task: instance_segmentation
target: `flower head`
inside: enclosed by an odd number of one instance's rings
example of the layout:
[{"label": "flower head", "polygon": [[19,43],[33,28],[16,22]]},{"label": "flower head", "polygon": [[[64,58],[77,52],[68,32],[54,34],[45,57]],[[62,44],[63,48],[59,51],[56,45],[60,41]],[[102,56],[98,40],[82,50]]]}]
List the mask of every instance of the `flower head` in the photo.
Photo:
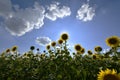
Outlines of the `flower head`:
[{"label": "flower head", "polygon": [[10,49],[6,49],[6,53],[9,53],[10,51]]},{"label": "flower head", "polygon": [[14,52],[16,51],[18,47],[17,46],[13,46],[11,50]]},{"label": "flower head", "polygon": [[93,55],[93,59],[97,59],[97,56],[95,55]]},{"label": "flower head", "polygon": [[80,54],[84,54],[85,53],[85,49],[83,47],[80,52],[82,53]]},{"label": "flower head", "polygon": [[48,44],[46,47],[47,51],[48,50],[50,49],[50,45]]},{"label": "flower head", "polygon": [[55,47],[56,46],[56,42],[53,41],[51,44],[52,47]]},{"label": "flower head", "polygon": [[103,71],[103,70],[100,71],[98,75],[98,80],[120,80],[119,76],[118,76],[116,71],[113,69],[114,70],[107,69]]},{"label": "flower head", "polygon": [[34,50],[35,48],[36,47],[32,46],[31,45],[30,50]]},{"label": "flower head", "polygon": [[117,36],[113,36],[106,39],[106,44],[111,47],[118,47],[120,43],[120,38]]},{"label": "flower head", "polygon": [[91,50],[89,50],[86,52],[90,55],[92,55],[93,54]]},{"label": "flower head", "polygon": [[82,53],[79,51],[75,52],[79,55]]},{"label": "flower head", "polygon": [[82,48],[80,44],[76,44],[74,47],[76,51],[81,51]]},{"label": "flower head", "polygon": [[35,50],[39,51],[41,49],[38,48]]},{"label": "flower head", "polygon": [[67,33],[63,33],[61,36],[61,38],[64,42],[65,41],[69,38]]},{"label": "flower head", "polygon": [[58,41],[58,44],[62,44],[63,42],[62,38],[61,40],[60,38]]},{"label": "flower head", "polygon": [[93,49],[97,52],[103,51],[101,50],[103,49],[99,46],[97,46]]}]

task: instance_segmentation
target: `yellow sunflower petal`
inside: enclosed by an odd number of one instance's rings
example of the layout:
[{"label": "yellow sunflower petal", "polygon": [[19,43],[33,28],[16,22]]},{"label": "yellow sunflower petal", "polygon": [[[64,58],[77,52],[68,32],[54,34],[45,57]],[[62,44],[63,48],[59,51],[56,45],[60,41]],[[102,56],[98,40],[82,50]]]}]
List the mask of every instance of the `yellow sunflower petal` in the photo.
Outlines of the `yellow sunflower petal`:
[{"label": "yellow sunflower petal", "polygon": [[98,75],[97,80],[120,80],[119,75],[117,75],[117,72],[113,69],[111,70],[107,68],[107,69],[103,71],[103,70],[100,71]]}]

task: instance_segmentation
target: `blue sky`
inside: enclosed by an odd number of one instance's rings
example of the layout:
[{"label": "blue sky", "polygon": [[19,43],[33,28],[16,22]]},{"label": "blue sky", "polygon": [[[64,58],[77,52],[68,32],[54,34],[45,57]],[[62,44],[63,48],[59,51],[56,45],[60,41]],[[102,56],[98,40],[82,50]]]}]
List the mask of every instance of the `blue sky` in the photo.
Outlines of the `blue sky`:
[{"label": "blue sky", "polygon": [[36,48],[40,48],[41,51],[44,50],[46,44],[50,43],[49,42],[58,40],[62,32],[66,32],[68,33],[70,38],[69,39],[70,48],[73,49],[74,44],[80,43],[86,50],[93,50],[95,46],[99,45],[105,49],[110,48],[106,45],[105,40],[106,38],[114,35],[119,36],[120,36],[120,8],[120,0],[0,0],[0,52],[1,52],[15,45],[19,46],[18,50],[22,53],[28,51],[30,46],[35,46]]}]

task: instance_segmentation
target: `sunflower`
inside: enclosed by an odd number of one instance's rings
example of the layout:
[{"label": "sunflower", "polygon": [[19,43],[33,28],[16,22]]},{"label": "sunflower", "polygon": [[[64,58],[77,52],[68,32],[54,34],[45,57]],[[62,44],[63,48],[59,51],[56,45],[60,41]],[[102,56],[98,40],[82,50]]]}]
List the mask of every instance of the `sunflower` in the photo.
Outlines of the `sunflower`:
[{"label": "sunflower", "polygon": [[11,51],[15,52],[16,51],[18,47],[17,46],[13,46],[11,50]]},{"label": "sunflower", "polygon": [[67,33],[63,33],[61,36],[61,39],[64,41],[66,41],[69,37]]},{"label": "sunflower", "polygon": [[93,55],[93,59],[97,59],[97,56],[95,55]]},{"label": "sunflower", "polygon": [[9,53],[10,51],[10,49],[6,49],[6,53]]},{"label": "sunflower", "polygon": [[81,51],[82,48],[80,44],[76,44],[74,47],[75,50],[77,51]]},{"label": "sunflower", "polygon": [[46,55],[44,53],[39,56],[43,59],[44,58],[45,58]]},{"label": "sunflower", "polygon": [[35,48],[36,47],[32,46],[31,45],[30,50],[34,50]]},{"label": "sunflower", "polygon": [[90,55],[92,55],[93,54],[91,50],[89,50],[86,52]]},{"label": "sunflower", "polygon": [[107,69],[103,71],[103,70],[100,71],[98,75],[98,79],[96,80],[120,80],[119,76],[118,76],[116,71],[113,69],[114,70]]},{"label": "sunflower", "polygon": [[53,41],[51,44],[52,47],[55,47],[56,46],[56,42]]},{"label": "sunflower", "polygon": [[118,47],[120,43],[120,38],[117,36],[113,36],[106,39],[106,44],[111,47]]},{"label": "sunflower", "polygon": [[50,49],[50,45],[48,44],[46,47],[47,51],[48,50]]},{"label": "sunflower", "polygon": [[85,53],[85,49],[83,47],[80,52],[82,53],[80,54],[84,54]]},{"label": "sunflower", "polygon": [[97,46],[93,49],[97,52],[103,51],[101,50],[103,49],[99,46]]},{"label": "sunflower", "polygon": [[62,44],[63,42],[62,38],[61,40],[60,38],[58,41],[58,44]]},{"label": "sunflower", "polygon": [[39,51],[41,49],[38,48],[35,50]]},{"label": "sunflower", "polygon": [[[101,59],[101,55],[97,53],[94,53],[93,55],[93,59]],[[94,58],[95,57],[97,58]]]},{"label": "sunflower", "polygon": [[75,52],[79,55],[82,53],[79,51]]}]

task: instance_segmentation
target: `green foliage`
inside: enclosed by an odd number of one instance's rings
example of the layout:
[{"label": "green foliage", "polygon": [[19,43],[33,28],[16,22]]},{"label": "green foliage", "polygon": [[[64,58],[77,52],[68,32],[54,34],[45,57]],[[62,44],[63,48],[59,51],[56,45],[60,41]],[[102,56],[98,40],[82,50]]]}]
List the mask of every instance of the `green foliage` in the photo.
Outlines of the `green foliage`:
[{"label": "green foliage", "polygon": [[[102,53],[99,52],[99,53],[94,54],[90,55],[86,53],[85,55],[81,54],[77,54],[77,52],[73,53],[73,55],[70,55],[71,52],[67,46],[67,41],[66,41],[62,43],[60,48],[57,48],[55,47],[46,51],[43,52],[45,53],[39,54],[35,54],[33,50],[36,48],[33,46],[30,47],[30,51],[27,52],[23,54],[19,55],[17,51],[11,52],[13,51],[5,52],[1,53],[0,58],[0,80],[97,80],[97,75],[101,69],[105,70],[107,68],[111,69],[115,69],[118,72],[120,72],[120,53],[117,49],[113,49],[111,48],[108,52]],[[39,51],[38,49],[37,51]],[[94,55],[94,57],[92,56]]]}]

